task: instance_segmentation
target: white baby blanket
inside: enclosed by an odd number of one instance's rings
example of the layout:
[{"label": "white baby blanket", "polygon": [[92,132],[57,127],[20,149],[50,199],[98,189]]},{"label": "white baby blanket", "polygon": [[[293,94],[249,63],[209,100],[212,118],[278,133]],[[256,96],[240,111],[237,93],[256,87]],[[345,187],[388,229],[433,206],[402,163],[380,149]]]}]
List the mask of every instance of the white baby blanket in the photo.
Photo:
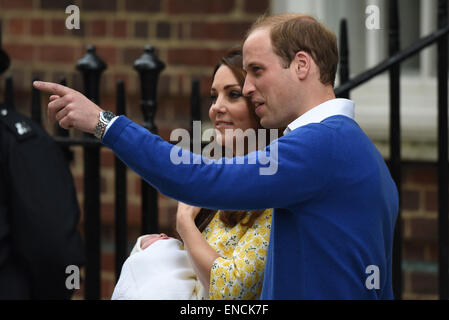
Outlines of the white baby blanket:
[{"label": "white baby blanket", "polygon": [[123,265],[120,277],[117,283],[112,296],[111,300],[187,300],[198,299],[195,290],[197,278],[190,261],[187,251],[182,249],[182,243],[176,239],[162,239],[155,242],[144,250],[140,249],[140,243],[143,236],[138,238],[137,242],[130,255]]}]

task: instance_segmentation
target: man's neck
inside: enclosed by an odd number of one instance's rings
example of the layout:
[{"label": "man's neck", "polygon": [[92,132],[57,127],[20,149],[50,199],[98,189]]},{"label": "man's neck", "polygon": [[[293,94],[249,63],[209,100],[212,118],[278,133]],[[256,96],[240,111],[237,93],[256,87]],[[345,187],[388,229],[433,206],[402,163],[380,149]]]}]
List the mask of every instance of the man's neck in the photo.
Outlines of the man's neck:
[{"label": "man's neck", "polygon": [[304,101],[303,107],[301,109],[301,113],[298,117],[317,106],[318,106],[330,100],[336,99],[335,93],[334,92],[333,87],[329,86],[325,86],[327,87],[324,87],[320,90],[316,90],[310,94],[308,94],[308,100]]}]

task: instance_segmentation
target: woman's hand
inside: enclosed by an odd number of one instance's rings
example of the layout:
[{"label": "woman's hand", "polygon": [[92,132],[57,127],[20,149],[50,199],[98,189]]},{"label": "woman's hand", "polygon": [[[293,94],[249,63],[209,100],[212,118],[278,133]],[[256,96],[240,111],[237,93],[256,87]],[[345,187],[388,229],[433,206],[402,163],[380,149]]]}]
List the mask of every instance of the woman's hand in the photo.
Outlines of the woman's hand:
[{"label": "woman's hand", "polygon": [[186,203],[178,202],[178,206],[176,220],[176,228],[181,237],[182,237],[184,232],[188,229],[194,227],[196,228],[194,220],[199,213],[201,209],[201,208],[185,204]]},{"label": "woman's hand", "polygon": [[95,133],[95,128],[99,120],[99,115],[103,110],[98,106],[78,91],[72,89],[55,83],[36,81],[32,83],[36,89],[47,92],[52,94],[48,107],[48,116],[50,122],[58,121],[60,126],[66,129],[75,128],[85,132],[91,133]]},{"label": "woman's hand", "polygon": [[185,249],[189,252],[194,270],[203,286],[208,293],[209,289],[209,285],[211,268],[215,260],[221,256],[210,246],[196,226],[194,221],[201,209],[178,201],[178,206],[176,222],[176,228],[184,243]]}]

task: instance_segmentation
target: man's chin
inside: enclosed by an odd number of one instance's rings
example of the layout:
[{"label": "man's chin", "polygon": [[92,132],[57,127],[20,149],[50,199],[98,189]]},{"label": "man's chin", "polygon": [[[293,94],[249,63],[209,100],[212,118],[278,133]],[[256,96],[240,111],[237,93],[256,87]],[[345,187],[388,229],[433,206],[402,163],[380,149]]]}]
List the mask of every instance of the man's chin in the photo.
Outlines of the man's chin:
[{"label": "man's chin", "polygon": [[278,127],[276,123],[274,123],[268,119],[262,118],[261,117],[260,122],[261,126],[265,129],[278,129]]}]

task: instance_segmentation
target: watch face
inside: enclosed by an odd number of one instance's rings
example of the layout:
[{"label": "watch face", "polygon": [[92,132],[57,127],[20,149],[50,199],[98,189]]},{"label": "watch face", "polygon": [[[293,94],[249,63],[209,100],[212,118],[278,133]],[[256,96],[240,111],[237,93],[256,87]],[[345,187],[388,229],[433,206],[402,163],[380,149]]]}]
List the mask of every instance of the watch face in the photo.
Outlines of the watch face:
[{"label": "watch face", "polygon": [[107,122],[108,121],[112,120],[115,116],[112,112],[108,111],[104,111],[103,113],[102,111],[102,115],[101,113],[103,120],[104,118]]}]

